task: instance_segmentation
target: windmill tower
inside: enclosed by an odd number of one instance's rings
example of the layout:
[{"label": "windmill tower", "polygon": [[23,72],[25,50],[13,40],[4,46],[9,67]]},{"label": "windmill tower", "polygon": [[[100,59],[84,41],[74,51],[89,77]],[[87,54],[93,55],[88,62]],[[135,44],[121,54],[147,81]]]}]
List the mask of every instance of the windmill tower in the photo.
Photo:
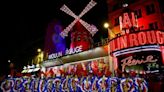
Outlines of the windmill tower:
[{"label": "windmill tower", "polygon": [[[82,45],[83,49],[83,50],[87,50],[91,47],[92,43],[93,42],[91,37],[95,35],[94,34],[99,30],[93,25],[91,25],[81,19],[80,18],[91,9],[97,4],[95,1],[91,0],[83,10],[78,16],[73,13],[66,5],[64,5],[59,9],[61,10],[67,14],[73,17],[74,18],[75,18],[73,22],[64,29],[60,34],[64,39],[66,35],[67,36],[68,36],[68,32],[71,31],[71,42],[70,47],[73,48],[77,46]],[[72,32],[71,30],[72,28]]]},{"label": "windmill tower", "polygon": [[83,47],[83,51],[86,50],[88,50],[91,46],[93,43],[92,37],[90,33],[89,33],[85,27],[82,27],[84,26],[79,23],[81,22],[77,22],[73,28],[72,27],[71,34],[71,42],[70,47],[73,48],[77,46],[78,46],[82,45]]}]

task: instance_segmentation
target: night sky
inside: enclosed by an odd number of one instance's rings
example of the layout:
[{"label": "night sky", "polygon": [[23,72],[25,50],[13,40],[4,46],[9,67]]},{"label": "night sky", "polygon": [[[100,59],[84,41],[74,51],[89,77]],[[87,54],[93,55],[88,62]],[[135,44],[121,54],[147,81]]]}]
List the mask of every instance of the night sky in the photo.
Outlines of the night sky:
[{"label": "night sky", "polygon": [[[24,1],[20,2],[13,1],[3,2],[1,8],[1,24],[0,43],[1,41],[0,48],[0,72],[1,74],[6,73],[9,63],[6,61],[10,60],[15,64],[17,68],[21,68],[37,54],[37,48],[39,48],[43,49],[44,47],[44,43],[47,25],[53,20],[55,19],[60,20],[64,28],[72,22],[75,19],[61,11],[60,8],[63,4],[65,4],[77,15],[82,11],[84,7],[88,4],[90,0],[59,0],[43,1],[45,2],[40,1],[36,2],[27,0],[27,1],[22,0]],[[106,0],[95,0],[98,4],[82,17],[82,19],[90,24],[92,24],[96,25],[99,30],[99,31],[94,37],[95,42],[100,41],[100,39],[105,38],[107,33],[106,29],[103,28],[103,23],[107,21],[107,7]]]}]

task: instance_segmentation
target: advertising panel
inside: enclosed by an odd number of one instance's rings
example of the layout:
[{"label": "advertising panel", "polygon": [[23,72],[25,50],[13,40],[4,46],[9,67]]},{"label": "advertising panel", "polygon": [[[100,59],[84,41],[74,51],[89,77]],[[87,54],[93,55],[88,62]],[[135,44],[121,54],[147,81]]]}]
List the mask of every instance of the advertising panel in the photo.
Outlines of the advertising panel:
[{"label": "advertising panel", "polygon": [[102,57],[100,58],[99,58],[88,60],[81,61],[74,63],[65,64],[60,66],[52,67],[47,68],[47,70],[45,74],[47,74],[45,75],[49,77],[52,76],[59,76],[72,75],[76,75],[80,77],[81,76],[87,76],[91,74],[93,75],[100,76],[107,75],[105,76],[110,76],[111,74],[110,67],[108,59],[108,57]]}]

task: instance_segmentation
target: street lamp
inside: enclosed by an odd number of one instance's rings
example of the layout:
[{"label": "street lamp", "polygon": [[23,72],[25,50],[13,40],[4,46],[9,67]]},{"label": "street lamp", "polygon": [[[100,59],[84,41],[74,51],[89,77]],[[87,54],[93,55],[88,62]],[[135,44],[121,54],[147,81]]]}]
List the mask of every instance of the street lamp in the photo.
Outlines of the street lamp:
[{"label": "street lamp", "polygon": [[109,26],[109,25],[106,21],[104,24],[104,28],[107,28],[108,30]]},{"label": "street lamp", "polygon": [[10,61],[12,60],[8,60],[8,63],[12,62]]},{"label": "street lamp", "polygon": [[[112,76],[114,76],[114,61],[113,63],[112,56],[110,54],[110,45],[108,40],[108,53],[109,61],[110,71],[112,71]],[[105,27],[108,31],[108,39],[110,40],[111,39],[110,34],[111,36],[111,31],[109,27],[110,26],[109,23],[105,22],[104,25],[104,29]]]},{"label": "street lamp", "polygon": [[38,47],[37,52],[40,53],[41,51],[40,47],[39,49]]}]

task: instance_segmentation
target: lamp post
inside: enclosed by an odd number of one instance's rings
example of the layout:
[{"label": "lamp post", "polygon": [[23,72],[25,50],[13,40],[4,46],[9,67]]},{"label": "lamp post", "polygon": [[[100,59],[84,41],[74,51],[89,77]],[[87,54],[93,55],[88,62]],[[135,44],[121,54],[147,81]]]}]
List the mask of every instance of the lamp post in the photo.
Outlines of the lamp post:
[{"label": "lamp post", "polygon": [[38,53],[37,58],[37,64],[41,63],[43,60],[44,54],[43,56],[43,52],[39,47],[37,50]]},{"label": "lamp post", "polygon": [[[109,60],[110,71],[112,71],[112,75],[114,78],[114,63],[112,59],[112,56],[110,54],[110,45],[108,40],[108,54]],[[111,31],[109,27],[110,27],[109,23],[105,22],[104,25],[104,29],[105,27],[108,31],[108,39],[109,41],[111,38],[110,34],[111,36]]]}]

